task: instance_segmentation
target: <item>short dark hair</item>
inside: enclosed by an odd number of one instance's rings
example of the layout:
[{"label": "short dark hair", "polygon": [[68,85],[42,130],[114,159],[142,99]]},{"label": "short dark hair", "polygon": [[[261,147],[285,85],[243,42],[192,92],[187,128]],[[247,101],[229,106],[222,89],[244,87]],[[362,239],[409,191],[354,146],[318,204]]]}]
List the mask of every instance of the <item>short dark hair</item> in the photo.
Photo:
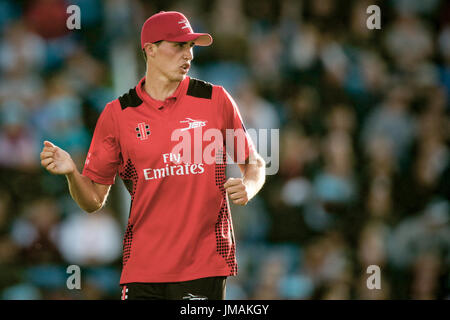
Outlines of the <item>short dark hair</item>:
[{"label": "short dark hair", "polygon": [[[147,62],[147,58],[145,50],[145,49],[146,48],[142,49],[144,57],[145,62]],[[160,45],[160,43],[164,40],[160,40],[152,43],[158,46]]]}]

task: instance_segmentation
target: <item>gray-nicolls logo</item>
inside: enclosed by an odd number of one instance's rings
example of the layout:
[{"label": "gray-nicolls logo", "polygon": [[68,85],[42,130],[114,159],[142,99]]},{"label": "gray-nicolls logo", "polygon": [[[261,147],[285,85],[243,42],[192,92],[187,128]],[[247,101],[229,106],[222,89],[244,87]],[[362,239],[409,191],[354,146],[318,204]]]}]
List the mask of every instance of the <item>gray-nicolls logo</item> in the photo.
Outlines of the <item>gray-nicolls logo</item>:
[{"label": "gray-nicolls logo", "polygon": [[128,298],[128,290],[129,290],[125,285],[122,289],[121,301],[122,300],[127,300]]},{"label": "gray-nicolls logo", "polygon": [[151,134],[149,124],[147,124],[144,122],[140,123],[139,123],[135,129],[135,130],[137,133],[137,138],[141,139],[139,140],[145,140],[149,138],[147,137]]}]

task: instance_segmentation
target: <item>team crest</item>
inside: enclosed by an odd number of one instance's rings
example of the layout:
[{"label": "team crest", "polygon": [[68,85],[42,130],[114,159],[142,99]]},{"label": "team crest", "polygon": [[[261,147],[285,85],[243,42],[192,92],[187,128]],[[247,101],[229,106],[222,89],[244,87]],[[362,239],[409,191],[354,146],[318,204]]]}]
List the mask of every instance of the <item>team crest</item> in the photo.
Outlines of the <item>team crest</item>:
[{"label": "team crest", "polygon": [[196,120],[189,118],[184,118],[186,119],[179,122],[181,123],[185,123],[189,126],[188,127],[182,128],[181,131],[185,131],[187,130],[196,128],[205,126],[207,121],[200,120]]}]

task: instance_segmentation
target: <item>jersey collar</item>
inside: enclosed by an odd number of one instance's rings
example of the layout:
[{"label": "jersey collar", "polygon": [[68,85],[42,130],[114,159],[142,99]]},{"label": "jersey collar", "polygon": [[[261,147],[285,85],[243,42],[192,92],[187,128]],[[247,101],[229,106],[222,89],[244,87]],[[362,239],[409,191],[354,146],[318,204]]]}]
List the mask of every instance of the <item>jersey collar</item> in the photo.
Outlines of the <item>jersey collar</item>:
[{"label": "jersey collar", "polygon": [[182,80],[173,94],[164,101],[157,100],[153,98],[145,91],[144,86],[146,77],[144,76],[139,82],[136,88],[136,91],[139,97],[145,102],[156,109],[161,110],[161,107],[167,107],[174,104],[178,100],[186,93],[190,78],[189,76],[186,76],[184,80]]}]

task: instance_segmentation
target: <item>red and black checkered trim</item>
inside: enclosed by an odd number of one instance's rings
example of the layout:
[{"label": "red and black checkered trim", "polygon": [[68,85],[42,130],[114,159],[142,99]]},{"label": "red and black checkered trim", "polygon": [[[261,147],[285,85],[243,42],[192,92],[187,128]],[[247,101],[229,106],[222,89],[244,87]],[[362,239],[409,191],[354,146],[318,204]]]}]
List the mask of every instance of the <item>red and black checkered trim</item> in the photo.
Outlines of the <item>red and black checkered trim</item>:
[{"label": "red and black checkered trim", "polygon": [[123,266],[125,266],[130,256],[131,252],[131,248],[133,237],[133,225],[129,223],[127,227],[126,231],[124,235],[123,244]]},{"label": "red and black checkered trim", "polygon": [[125,185],[131,196],[131,199],[133,202],[135,193],[138,180],[138,175],[136,169],[134,165],[130,159],[129,160],[128,158],[127,163],[123,169],[119,174]]},{"label": "red and black checkered trim", "polygon": [[[218,219],[215,225],[215,230],[217,251],[225,260],[230,269],[230,276],[237,275],[237,263],[235,253],[236,249],[233,229],[231,216],[226,196],[226,191],[223,186],[226,181],[226,152],[225,154],[221,148],[216,155],[215,174],[215,181],[216,185],[221,191],[223,199],[221,208],[218,214]],[[222,160],[221,163],[217,160]]]},{"label": "red and black checkered trim", "polygon": [[[130,212],[131,214],[131,209],[133,202],[137,184],[138,180],[138,175],[136,169],[134,165],[130,159],[128,159],[126,164],[122,171],[119,174],[131,196]],[[133,237],[133,225],[129,222],[123,239],[123,266],[125,266],[130,256],[131,252],[131,248]]]}]

